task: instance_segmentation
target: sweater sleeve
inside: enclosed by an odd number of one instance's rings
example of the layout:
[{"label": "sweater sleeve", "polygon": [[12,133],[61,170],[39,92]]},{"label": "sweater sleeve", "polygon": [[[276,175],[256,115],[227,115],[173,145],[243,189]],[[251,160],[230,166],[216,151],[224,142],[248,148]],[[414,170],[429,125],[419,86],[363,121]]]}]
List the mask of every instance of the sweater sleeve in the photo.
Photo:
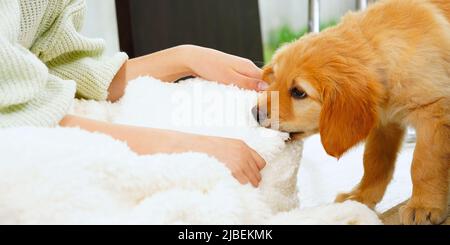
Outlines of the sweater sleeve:
[{"label": "sweater sleeve", "polygon": [[19,31],[19,9],[16,1],[0,1],[0,128],[16,126],[54,126],[63,117],[70,106],[75,93],[75,83],[70,81],[63,81],[49,74],[46,66],[28,50],[16,42]]},{"label": "sweater sleeve", "polygon": [[92,39],[82,36],[79,32],[83,23],[86,8],[84,0],[74,0],[67,3],[60,14],[46,32],[35,43],[31,49],[48,67],[50,73],[63,79],[75,81],[77,86],[77,96],[85,99],[104,100],[108,97],[108,89],[112,80],[128,57],[125,53],[118,53],[109,58],[104,55],[104,41],[100,39]]}]

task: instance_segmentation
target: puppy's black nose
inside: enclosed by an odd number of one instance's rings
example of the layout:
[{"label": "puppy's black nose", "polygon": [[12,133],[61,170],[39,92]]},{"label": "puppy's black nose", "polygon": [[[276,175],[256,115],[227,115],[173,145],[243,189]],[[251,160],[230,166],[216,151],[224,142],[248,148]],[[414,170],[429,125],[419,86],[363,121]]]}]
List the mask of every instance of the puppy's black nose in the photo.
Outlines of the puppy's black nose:
[{"label": "puppy's black nose", "polygon": [[254,106],[256,107],[253,107],[252,112],[252,114],[256,121],[259,123],[258,108],[258,106]]},{"label": "puppy's black nose", "polygon": [[261,110],[258,105],[256,106],[252,109],[252,112],[253,116],[258,123],[260,123],[267,119],[267,112],[265,110]]}]

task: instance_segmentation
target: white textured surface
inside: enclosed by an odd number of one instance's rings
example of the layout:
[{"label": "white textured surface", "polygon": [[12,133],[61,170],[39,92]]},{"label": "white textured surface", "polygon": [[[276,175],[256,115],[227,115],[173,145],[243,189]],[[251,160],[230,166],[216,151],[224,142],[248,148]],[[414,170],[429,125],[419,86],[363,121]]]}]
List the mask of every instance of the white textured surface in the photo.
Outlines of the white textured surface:
[{"label": "white textured surface", "polygon": [[[0,217],[0,224],[218,224],[265,224],[269,223],[302,224],[381,224],[373,211],[358,203],[335,204],[303,210],[298,209],[297,174],[301,156],[302,144],[285,145],[286,134],[256,127],[254,122],[245,120],[250,114],[251,103],[246,104],[242,101],[257,97],[255,93],[196,80],[180,84],[164,84],[149,78],[141,78],[130,85],[124,98],[118,105],[88,101],[77,103],[73,112],[97,119],[153,127],[161,127],[206,134],[240,138],[256,149],[270,164],[263,170],[263,181],[259,189],[240,185],[223,165],[216,160],[201,153],[163,154],[148,156],[137,156],[123,143],[104,135],[90,133],[77,129],[50,129],[20,128],[0,130]],[[223,113],[227,119],[236,111],[223,112],[229,103],[214,103],[215,99],[221,99],[221,94],[228,93],[242,111],[236,114],[238,124],[222,126],[213,123],[208,125],[180,123],[180,117],[173,121],[173,112],[180,105],[173,107],[174,93],[181,92],[189,98],[198,88],[206,93],[194,94],[193,109],[205,102],[203,96],[207,97],[207,105],[214,105],[211,111],[204,107],[195,118]],[[183,100],[183,105],[189,100]]]}]

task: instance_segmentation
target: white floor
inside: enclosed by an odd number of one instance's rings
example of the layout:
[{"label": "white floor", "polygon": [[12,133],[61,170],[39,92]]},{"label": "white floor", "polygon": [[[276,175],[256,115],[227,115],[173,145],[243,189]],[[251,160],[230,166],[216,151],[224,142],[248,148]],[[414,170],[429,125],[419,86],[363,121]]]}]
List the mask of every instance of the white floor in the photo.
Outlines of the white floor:
[{"label": "white floor", "polygon": [[[304,152],[299,174],[300,203],[302,208],[315,206],[328,203],[333,202],[336,195],[340,192],[345,192],[351,190],[359,181],[362,176],[363,172],[362,156],[364,147],[362,145],[352,150],[345,155],[338,161],[334,158],[327,155],[320,142],[320,137],[316,135],[306,140]],[[405,144],[403,150],[399,155],[393,180],[389,186],[385,196],[381,203],[375,208],[379,212],[383,212],[406,200],[410,197],[412,186],[410,176],[410,170],[414,146],[413,144]]]}]

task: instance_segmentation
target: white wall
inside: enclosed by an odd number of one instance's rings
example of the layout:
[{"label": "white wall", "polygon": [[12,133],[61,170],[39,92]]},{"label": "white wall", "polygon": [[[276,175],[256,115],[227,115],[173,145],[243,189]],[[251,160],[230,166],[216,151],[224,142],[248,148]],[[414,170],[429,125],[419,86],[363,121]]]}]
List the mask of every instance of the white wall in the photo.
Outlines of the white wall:
[{"label": "white wall", "polygon": [[86,36],[94,38],[103,38],[106,42],[106,54],[112,54],[119,51],[119,43],[117,21],[115,7],[115,0],[86,0],[87,4],[87,14],[82,32]]}]

